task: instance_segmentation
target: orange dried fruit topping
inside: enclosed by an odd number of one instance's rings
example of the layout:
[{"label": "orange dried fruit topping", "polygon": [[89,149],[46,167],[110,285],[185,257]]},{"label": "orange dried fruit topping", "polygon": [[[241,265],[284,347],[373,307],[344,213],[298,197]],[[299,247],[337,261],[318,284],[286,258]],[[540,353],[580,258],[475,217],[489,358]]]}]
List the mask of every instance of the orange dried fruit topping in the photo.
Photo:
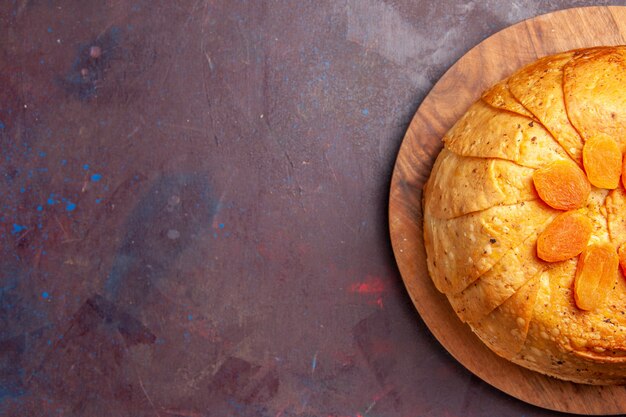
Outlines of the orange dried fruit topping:
[{"label": "orange dried fruit topping", "polygon": [[592,223],[588,217],[578,212],[572,211],[568,211],[557,216],[549,226],[538,236],[537,243],[537,254],[539,258],[549,262],[557,262],[566,260],[574,257],[581,253],[586,247],[592,232]]},{"label": "orange dried fruit topping", "polygon": [[618,145],[611,137],[603,134],[599,134],[588,139],[585,143],[583,149],[583,165],[590,183],[599,188],[610,189],[614,189],[618,186],[622,169],[622,155]]},{"label": "orange dried fruit topping", "polygon": [[626,243],[622,243],[619,248],[618,251],[619,264],[621,268],[624,275],[626,275]]},{"label": "orange dried fruit topping", "polygon": [[614,246],[605,242],[604,244],[594,244],[587,247],[580,257],[578,263],[575,276],[574,287],[574,295],[576,304],[580,309],[590,311],[600,306],[613,286],[615,282],[619,260],[617,252]]},{"label": "orange dried fruit topping", "polygon": [[557,160],[537,170],[533,174],[533,181],[540,198],[547,204],[555,209],[566,210],[572,210],[582,207],[586,202],[591,190],[590,184],[581,168],[572,161],[566,160]]}]

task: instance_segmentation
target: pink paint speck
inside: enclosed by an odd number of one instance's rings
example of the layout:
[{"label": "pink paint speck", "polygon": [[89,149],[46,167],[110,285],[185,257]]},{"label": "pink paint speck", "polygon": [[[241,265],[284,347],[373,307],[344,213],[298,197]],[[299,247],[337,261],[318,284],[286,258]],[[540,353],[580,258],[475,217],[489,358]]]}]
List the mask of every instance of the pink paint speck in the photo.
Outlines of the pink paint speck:
[{"label": "pink paint speck", "polygon": [[382,278],[368,275],[363,282],[355,283],[349,286],[348,291],[353,293],[364,294],[380,294],[386,290],[386,286],[384,281]]}]

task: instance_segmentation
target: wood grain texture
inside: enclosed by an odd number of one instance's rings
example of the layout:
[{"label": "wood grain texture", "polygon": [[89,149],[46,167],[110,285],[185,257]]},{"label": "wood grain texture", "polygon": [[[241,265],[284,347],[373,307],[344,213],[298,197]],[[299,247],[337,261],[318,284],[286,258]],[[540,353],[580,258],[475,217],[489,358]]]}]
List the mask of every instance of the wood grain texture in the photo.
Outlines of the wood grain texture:
[{"label": "wood grain texture", "polygon": [[521,400],[548,409],[588,415],[612,415],[626,413],[626,388],[622,386],[589,386],[560,381],[522,368],[495,355],[456,316],[444,295],[436,290],[427,272],[422,223],[422,191],[436,157],[442,146],[441,139],[445,133],[487,87],[508,76],[521,66],[543,56],[567,50],[592,46],[626,44],[626,7],[617,6],[568,9],[537,17],[514,25],[490,37],[472,49],[448,70],[422,102],[407,131],[397,158],[390,190],[389,217],[391,240],[398,265],[408,291],[421,316],[434,335],[453,356],[473,373],[495,387]]}]

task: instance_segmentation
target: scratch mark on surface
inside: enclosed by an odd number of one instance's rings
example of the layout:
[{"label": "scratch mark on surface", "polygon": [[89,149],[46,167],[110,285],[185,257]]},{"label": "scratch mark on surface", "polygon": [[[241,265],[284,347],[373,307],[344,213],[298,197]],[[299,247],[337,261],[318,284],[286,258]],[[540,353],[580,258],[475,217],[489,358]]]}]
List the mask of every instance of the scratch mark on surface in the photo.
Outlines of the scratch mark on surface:
[{"label": "scratch mark on surface", "polygon": [[[218,213],[220,212],[223,205],[223,202],[226,196],[226,195],[230,188],[231,181],[234,175],[234,172],[231,172],[226,182],[226,184],[217,202],[215,212]],[[217,223],[217,219],[214,219],[214,223]],[[214,224],[215,228],[216,224]]]},{"label": "scratch mark on surface", "polygon": [[162,88],[165,85],[168,79],[172,65],[174,64],[172,63],[170,63],[167,67],[164,75],[160,84]]},{"label": "scratch mark on surface", "polygon": [[323,152],[323,158],[329,169],[336,184],[339,184],[335,171],[329,161],[327,157],[327,155],[326,148]]},{"label": "scratch mark on surface", "polygon": [[288,162],[292,169],[294,168],[294,164],[291,158],[291,157],[288,152],[285,148],[284,145],[280,144],[281,147]]},{"label": "scratch mark on surface", "polygon": [[298,201],[302,209],[306,212],[306,209],[302,201],[303,189],[298,179],[295,175],[294,171],[295,169],[295,165],[288,151],[287,150],[287,146],[275,135],[273,130],[270,125],[267,117],[265,117],[260,119],[264,121],[263,125],[266,127],[268,136],[279,147],[283,154],[289,166],[287,168],[287,174],[293,178],[296,186],[296,192],[299,198]]},{"label": "scratch mark on surface", "polygon": [[174,124],[165,123],[163,126],[178,129],[187,130],[203,134],[206,133],[204,129],[194,126],[189,126]]},{"label": "scratch mark on surface", "polygon": [[[213,116],[211,101],[211,97],[209,93],[209,89],[207,83],[207,74],[206,67],[204,64],[202,67],[202,78],[203,88],[207,104],[208,109],[209,111],[207,112],[213,132],[217,132],[216,131],[216,125],[215,120]],[[205,41],[205,27],[207,22],[209,18],[208,3],[205,3],[205,21],[201,28],[202,39],[200,47],[201,51],[207,59],[208,66],[209,72],[213,72],[214,68],[213,62],[206,48]],[[219,141],[217,135],[214,133],[214,139],[217,147],[219,147]]]},{"label": "scratch mark on surface", "polygon": [[139,127],[138,126],[134,128],[132,132],[127,135],[127,138],[131,138],[133,136],[139,131]]},{"label": "scratch mark on surface", "polygon": [[245,65],[249,66],[251,62],[250,59],[250,43],[248,37],[245,35],[246,31],[241,27],[241,23],[239,20],[237,23],[237,27],[243,40],[244,40],[246,49],[246,56],[245,60],[242,60],[242,63],[247,64]]},{"label": "scratch mark on surface", "polygon": [[34,230],[32,228],[28,228],[30,229],[27,229],[20,235],[16,238],[15,243],[16,246],[19,245],[22,240]]},{"label": "scratch mark on surface", "polygon": [[63,234],[65,240],[69,239],[70,237],[68,233],[56,215],[54,215],[54,218],[56,222],[60,228]]},{"label": "scratch mark on surface", "polygon": [[313,374],[315,371],[317,366],[317,362],[318,352],[316,351],[312,359],[311,368],[311,373]]},{"label": "scratch mark on surface", "polygon": [[[157,417],[160,417],[160,414],[151,398],[148,394],[144,386],[143,381],[139,372],[135,364],[130,367],[132,367],[134,373],[139,383],[141,389],[144,395],[148,401]],[[116,336],[121,342],[123,347],[126,354],[129,354],[129,350],[124,336],[118,326],[118,331],[116,332]]]},{"label": "scratch mark on surface", "polygon": [[208,53],[208,52],[205,51],[204,53],[207,60],[208,66],[209,64],[209,69],[212,71],[214,71],[214,65],[211,58]]},{"label": "scratch mark on surface", "polygon": [[146,398],[152,407],[157,416],[161,416],[160,415],[154,403],[150,397],[145,389],[141,376],[138,374],[137,373],[139,384]]}]

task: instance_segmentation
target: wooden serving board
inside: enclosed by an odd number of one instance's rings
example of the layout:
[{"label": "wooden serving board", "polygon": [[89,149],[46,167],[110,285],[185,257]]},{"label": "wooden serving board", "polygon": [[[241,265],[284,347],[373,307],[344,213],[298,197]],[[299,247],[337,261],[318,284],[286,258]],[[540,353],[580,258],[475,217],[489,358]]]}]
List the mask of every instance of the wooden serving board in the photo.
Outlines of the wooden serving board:
[{"label": "wooden serving board", "polygon": [[626,6],[603,6],[568,9],[540,16],[514,25],[488,38],[467,53],[444,74],[421,104],[408,129],[398,155],[391,183],[389,209],[390,234],[397,263],[408,291],[423,320],[442,345],[460,362],[473,373],[491,385],[523,401],[549,409],[587,415],[610,415],[626,413],[626,386],[590,386],[565,382],[524,369],[495,355],[458,319],[444,295],[437,291],[428,276],[422,234],[422,189],[430,173],[434,161],[442,146],[441,139],[445,133],[487,87],[508,76],[521,66],[543,56],[571,49],[603,45],[626,44]]}]

